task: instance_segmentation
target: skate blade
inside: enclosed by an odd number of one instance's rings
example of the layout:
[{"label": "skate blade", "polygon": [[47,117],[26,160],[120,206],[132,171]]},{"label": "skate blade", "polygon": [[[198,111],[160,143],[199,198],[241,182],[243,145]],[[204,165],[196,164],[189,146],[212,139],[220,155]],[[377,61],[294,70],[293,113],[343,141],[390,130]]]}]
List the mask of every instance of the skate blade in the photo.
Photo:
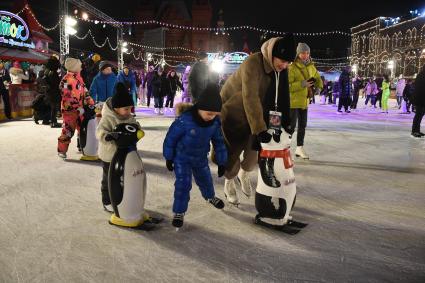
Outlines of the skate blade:
[{"label": "skate blade", "polygon": [[164,218],[151,217],[144,222],[146,222],[154,224],[158,224],[162,222],[163,222]]},{"label": "skate blade", "polygon": [[293,235],[298,234],[301,230],[293,228],[287,225],[279,226],[269,224],[260,220],[258,216],[256,216],[254,222],[254,223],[258,225],[276,230],[282,232],[286,234]]},{"label": "skate blade", "polygon": [[150,231],[154,229],[155,227],[155,225],[147,222],[145,222],[142,224],[138,226],[133,227],[129,227],[118,225],[115,224],[110,221],[108,221],[110,225],[111,225],[124,229],[138,230],[143,231]]},{"label": "skate blade", "polygon": [[307,225],[308,227],[308,223],[306,223],[295,221],[290,220],[290,222],[289,220],[287,226],[295,228],[297,228],[301,229],[306,227]]},{"label": "skate blade", "polygon": [[227,202],[232,205],[238,207],[240,203],[241,202],[233,202],[229,201],[229,200],[226,194],[224,192],[225,197]]}]

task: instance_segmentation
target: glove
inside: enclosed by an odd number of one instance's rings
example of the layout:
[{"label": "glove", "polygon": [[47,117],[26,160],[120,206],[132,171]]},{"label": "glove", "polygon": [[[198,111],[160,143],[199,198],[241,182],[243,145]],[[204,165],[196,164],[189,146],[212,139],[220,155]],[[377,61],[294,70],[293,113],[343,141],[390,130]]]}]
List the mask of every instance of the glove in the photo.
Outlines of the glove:
[{"label": "glove", "polygon": [[272,135],[266,131],[264,131],[258,134],[258,140],[262,143],[269,143],[271,141]]},{"label": "glove", "polygon": [[83,115],[85,111],[84,112],[84,108],[81,107],[76,110],[79,112],[79,115]]},{"label": "glove", "polygon": [[171,160],[166,160],[166,166],[169,171],[173,171],[174,170],[173,161]]},{"label": "glove", "polygon": [[222,177],[224,175],[225,171],[225,166],[223,165],[219,165],[218,168],[218,177]]},{"label": "glove", "polygon": [[105,141],[113,141],[117,139],[118,138],[118,134],[116,133],[110,133],[105,136]]}]

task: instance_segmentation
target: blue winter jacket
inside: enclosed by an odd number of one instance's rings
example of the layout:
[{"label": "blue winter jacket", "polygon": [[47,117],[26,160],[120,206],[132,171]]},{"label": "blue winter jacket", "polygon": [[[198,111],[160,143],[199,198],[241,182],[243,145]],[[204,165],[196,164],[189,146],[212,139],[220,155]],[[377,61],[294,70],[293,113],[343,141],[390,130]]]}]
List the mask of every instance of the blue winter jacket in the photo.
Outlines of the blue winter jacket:
[{"label": "blue winter jacket", "polygon": [[97,102],[105,102],[108,98],[113,96],[115,86],[117,78],[116,75],[112,73],[108,75],[104,75],[100,71],[94,78],[90,87],[90,96]]},{"label": "blue winter jacket", "polygon": [[129,90],[131,94],[135,94],[137,93],[136,80],[134,73],[135,72],[129,71],[129,72],[127,76],[125,75],[123,71],[120,71],[118,75],[117,82],[122,82]]},{"label": "blue winter jacket", "polygon": [[218,165],[224,165],[227,161],[227,151],[222,133],[220,118],[217,116],[211,126],[203,127],[199,126],[195,121],[191,110],[185,112],[173,122],[169,129],[163,144],[163,155],[166,160],[172,160],[175,162],[189,162],[192,164],[198,164],[200,165],[206,161],[207,163],[207,156],[210,150],[210,142],[211,140],[215,151],[215,158]]}]

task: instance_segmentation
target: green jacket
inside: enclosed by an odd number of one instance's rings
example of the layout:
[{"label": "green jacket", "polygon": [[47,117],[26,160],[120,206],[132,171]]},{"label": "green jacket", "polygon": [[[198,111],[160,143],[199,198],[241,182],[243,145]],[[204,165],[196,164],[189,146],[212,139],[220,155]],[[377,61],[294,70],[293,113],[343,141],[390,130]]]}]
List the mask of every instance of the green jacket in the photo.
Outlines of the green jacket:
[{"label": "green jacket", "polygon": [[295,62],[290,65],[288,71],[288,75],[290,95],[290,108],[293,109],[297,108],[306,109],[308,106],[309,102],[307,97],[308,93],[307,87],[302,87],[302,81],[307,80],[312,77],[316,79],[315,83],[315,87],[319,89],[323,89],[323,83],[321,79],[320,75],[313,63],[311,62],[305,65],[298,59],[296,59]]},{"label": "green jacket", "polygon": [[382,96],[388,98],[390,95],[390,84],[388,82],[385,81],[382,83],[382,87],[381,88],[383,92],[382,91]]}]

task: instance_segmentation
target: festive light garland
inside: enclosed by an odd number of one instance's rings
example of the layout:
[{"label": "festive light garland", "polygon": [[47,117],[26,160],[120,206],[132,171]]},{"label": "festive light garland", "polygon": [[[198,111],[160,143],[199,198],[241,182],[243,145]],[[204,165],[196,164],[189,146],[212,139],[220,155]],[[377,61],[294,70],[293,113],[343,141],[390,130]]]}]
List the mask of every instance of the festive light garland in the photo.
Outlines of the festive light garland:
[{"label": "festive light garland", "polygon": [[[222,32],[229,31],[244,30],[248,30],[279,35],[283,35],[287,33],[282,31],[270,30],[249,26],[243,26],[221,27],[217,28],[205,27],[197,27],[173,24],[154,20],[147,20],[145,21],[124,21],[119,23],[123,25],[157,25],[170,28],[187,30],[198,31]],[[338,35],[351,36],[351,34],[343,31],[335,30],[336,31],[318,32],[313,32],[309,33],[305,32],[300,32],[292,33],[296,36],[315,36]],[[80,17],[74,17],[77,19],[88,22],[98,24],[111,24],[117,22],[107,21],[101,21],[90,19],[84,19]]]},{"label": "festive light garland", "polygon": [[26,10],[28,10],[30,14],[34,19],[36,22],[38,26],[47,31],[51,31],[57,29],[61,23],[63,19],[63,16],[60,16],[58,22],[52,27],[46,27],[41,24],[33,13],[31,9],[29,7],[27,3],[17,14],[18,15]]}]

